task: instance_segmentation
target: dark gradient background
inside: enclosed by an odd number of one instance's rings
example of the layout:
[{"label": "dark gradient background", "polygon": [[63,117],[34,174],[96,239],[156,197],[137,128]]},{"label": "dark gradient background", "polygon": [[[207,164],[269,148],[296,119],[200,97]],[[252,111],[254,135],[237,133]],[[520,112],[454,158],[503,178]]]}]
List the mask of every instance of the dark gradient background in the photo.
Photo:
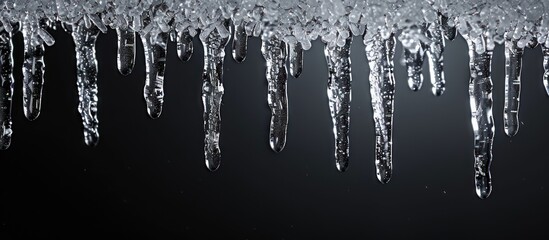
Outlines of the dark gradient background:
[{"label": "dark gradient background", "polygon": [[413,92],[408,89],[404,68],[399,64],[401,49],[399,44],[395,60],[397,81],[394,126],[394,174],[390,184],[382,185],[375,179],[374,158],[374,130],[367,77],[369,73],[362,40],[355,38],[352,49],[353,87],[351,123],[351,162],[346,173],[336,171],[333,155],[333,138],[326,89],[328,75],[321,42],[317,40],[304,56],[304,72],[299,79],[288,79],[289,119],[287,147],[276,155],[268,146],[268,127],[270,116],[266,98],[265,63],[261,55],[259,38],[250,38],[247,59],[240,65],[232,59],[228,46],[224,71],[225,94],[223,99],[221,145],[223,159],[220,169],[213,173],[206,170],[203,158],[203,135],[201,94],[202,46],[195,37],[195,51],[191,60],[185,63],[178,60],[174,43],[170,43],[165,80],[165,104],[161,119],[153,120],[147,116],[143,95],[145,73],[142,46],[139,40],[135,70],[127,77],[120,76],[116,68],[116,33],[111,30],[98,38],[100,143],[96,148],[84,146],[80,118],[78,114],[74,46],[69,35],[59,30],[53,32],[56,44],[45,51],[46,70],[42,114],[35,122],[29,122],[23,116],[21,87],[22,36],[15,35],[15,69],[14,134],[11,149],[0,152],[1,200],[1,239],[85,239],[92,238],[145,239],[208,238],[237,239],[396,239],[418,237],[430,239],[465,238],[470,239],[548,237],[549,209],[548,205],[549,162],[546,155],[549,144],[549,100],[542,86],[542,55],[539,47],[525,50],[520,131],[511,140],[503,132],[504,54],[501,45],[495,49],[493,61],[494,111],[496,130],[492,167],[493,193],[487,200],[476,197],[473,180],[473,141],[468,98],[468,55],[465,41],[460,37],[447,45],[444,55],[447,90],[441,97],[433,97],[427,75],[422,91]]}]

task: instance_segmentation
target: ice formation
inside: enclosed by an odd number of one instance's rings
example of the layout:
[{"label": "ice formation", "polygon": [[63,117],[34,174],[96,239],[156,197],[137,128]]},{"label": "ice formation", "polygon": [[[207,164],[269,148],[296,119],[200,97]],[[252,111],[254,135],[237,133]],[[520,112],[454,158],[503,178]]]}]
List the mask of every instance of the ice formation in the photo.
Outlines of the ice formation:
[{"label": "ice formation", "polygon": [[412,91],[419,91],[423,84],[423,64],[426,57],[433,95],[440,96],[445,90],[443,55],[445,43],[461,35],[468,43],[470,59],[470,90],[471,121],[474,134],[474,162],[476,191],[479,197],[487,198],[491,190],[490,168],[494,130],[492,111],[491,55],[496,43],[506,45],[504,127],[506,135],[513,136],[518,132],[522,52],[524,48],[540,44],[544,57],[543,83],[549,95],[549,0],[320,0],[54,0],[2,0],[0,7],[0,149],[7,149],[11,142],[13,79],[12,36],[21,32],[24,40],[23,81],[23,103],[25,116],[30,120],[36,119],[40,113],[45,66],[43,59],[46,45],[52,45],[56,41],[47,31],[60,25],[72,35],[75,45],[79,101],[78,110],[82,117],[85,144],[96,145],[99,139],[97,108],[97,62],[95,58],[95,42],[100,33],[113,29],[118,35],[117,67],[122,75],[131,74],[135,63],[137,37],[143,42],[146,64],[144,97],[149,115],[157,119],[162,111],[164,91],[163,86],[168,41],[176,41],[178,57],[183,61],[189,60],[193,52],[193,38],[198,35],[204,48],[204,63],[202,97],[204,109],[204,151],[207,168],[213,171],[219,167],[221,158],[219,139],[221,131],[221,104],[223,93],[223,65],[226,45],[232,40],[232,58],[239,63],[246,60],[248,37],[260,37],[262,41],[262,53],[266,62],[266,78],[268,85],[267,103],[271,110],[269,142],[274,151],[281,151],[285,147],[288,122],[288,102],[286,90],[288,75],[297,78],[303,71],[303,51],[311,49],[311,41],[320,38],[325,45],[325,54],[329,74],[327,94],[333,124],[335,164],[338,170],[344,171],[349,165],[349,132],[352,76],[351,72],[350,47],[354,36],[362,36],[370,71],[369,78],[376,144],[374,156],[377,176],[381,183],[389,182],[392,174],[392,127],[395,81],[393,71],[396,39],[405,47],[402,62],[406,67],[408,76],[407,83]]}]

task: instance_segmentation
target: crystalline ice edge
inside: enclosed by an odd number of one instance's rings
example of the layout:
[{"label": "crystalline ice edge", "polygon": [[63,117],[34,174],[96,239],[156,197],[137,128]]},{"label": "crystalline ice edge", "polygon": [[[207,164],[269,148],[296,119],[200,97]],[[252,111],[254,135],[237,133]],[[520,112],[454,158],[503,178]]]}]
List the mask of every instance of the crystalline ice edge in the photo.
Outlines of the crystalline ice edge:
[{"label": "crystalline ice edge", "polygon": [[76,48],[79,101],[78,109],[82,119],[86,145],[96,145],[98,140],[97,93],[97,62],[95,58],[95,39],[110,28],[116,30],[118,36],[117,67],[122,75],[130,74],[135,64],[136,42],[137,36],[143,41],[146,66],[144,96],[149,116],[158,118],[162,112],[164,92],[163,85],[168,38],[176,42],[178,56],[183,61],[189,60],[193,52],[193,38],[198,35],[204,47],[204,64],[202,98],[204,105],[204,151],[207,167],[213,171],[219,167],[221,157],[219,145],[221,100],[223,93],[223,66],[225,47],[232,37],[232,58],[240,63],[246,58],[248,37],[262,37],[262,53],[266,59],[268,90],[267,102],[272,111],[269,141],[273,150],[280,151],[284,148],[288,124],[286,86],[288,78],[285,65],[289,64],[289,75],[297,78],[303,73],[303,52],[311,48],[311,42],[320,38],[325,45],[325,55],[329,71],[327,96],[334,127],[334,148],[337,170],[344,171],[349,162],[349,136],[351,89],[350,45],[353,37],[362,36],[370,69],[369,79],[376,134],[375,162],[378,179],[383,183],[388,182],[392,174],[392,117],[395,79],[393,73],[395,38],[400,41],[404,49],[402,63],[407,67],[407,82],[411,90],[419,91],[423,83],[423,61],[428,61],[433,94],[439,96],[445,91],[444,66],[444,42],[461,36],[466,38],[469,49],[471,78],[470,97],[472,124],[475,137],[474,148],[475,182],[478,196],[485,199],[491,192],[490,166],[494,126],[492,112],[491,54],[496,44],[504,44],[506,56],[504,130],[509,137],[517,134],[520,97],[520,77],[522,52],[525,47],[541,46],[544,58],[543,83],[549,95],[549,0],[468,0],[458,1],[436,0],[147,0],[3,0],[0,8],[0,149],[9,148],[12,133],[11,122],[13,83],[12,36],[21,32],[23,36],[24,55],[23,70],[23,103],[25,116],[30,120],[36,119],[40,113],[45,66],[43,59],[47,45],[51,46],[56,41],[47,31],[60,24],[72,35]]}]

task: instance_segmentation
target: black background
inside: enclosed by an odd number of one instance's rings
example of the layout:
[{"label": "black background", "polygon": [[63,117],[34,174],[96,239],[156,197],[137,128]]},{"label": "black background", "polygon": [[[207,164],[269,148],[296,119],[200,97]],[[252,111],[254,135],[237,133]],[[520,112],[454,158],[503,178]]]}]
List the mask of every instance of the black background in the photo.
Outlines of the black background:
[{"label": "black background", "polygon": [[101,237],[167,239],[189,237],[194,239],[217,238],[257,239],[364,238],[384,239],[418,237],[438,239],[455,238],[547,237],[549,169],[545,148],[549,146],[549,100],[542,86],[542,55],[539,47],[525,50],[520,131],[513,139],[505,137],[503,129],[504,57],[502,46],[496,46],[493,59],[494,109],[496,131],[492,169],[493,193],[487,200],[476,197],[473,180],[473,141],[468,98],[468,58],[466,42],[460,37],[448,43],[444,54],[447,89],[442,97],[433,97],[427,74],[422,91],[413,92],[408,89],[404,68],[399,64],[402,49],[398,45],[395,61],[397,78],[394,129],[394,174],[390,184],[383,185],[376,181],[374,166],[374,133],[368,81],[369,72],[361,38],[355,38],[352,48],[353,87],[351,122],[351,162],[346,173],[337,172],[333,156],[333,137],[326,93],[327,73],[322,44],[318,39],[304,56],[304,72],[299,79],[288,79],[289,113],[288,141],[284,151],[277,154],[271,151],[268,144],[269,111],[266,98],[265,63],[261,55],[259,38],[250,38],[246,62],[238,64],[231,58],[229,44],[224,68],[225,92],[223,99],[221,144],[222,164],[217,172],[209,172],[204,165],[201,90],[202,46],[195,37],[195,51],[191,60],[184,63],[178,60],[174,43],[169,44],[165,86],[165,104],[161,119],[153,120],[147,116],[143,98],[144,58],[139,40],[135,68],[131,75],[124,77],[116,70],[116,33],[112,30],[98,38],[100,143],[96,148],[84,146],[77,100],[74,46],[69,35],[59,30],[53,32],[57,44],[46,49],[46,67],[42,114],[34,123],[25,119],[22,110],[22,36],[15,35],[15,71],[14,132],[12,145],[8,150],[0,152],[1,224],[2,239],[83,238]]}]

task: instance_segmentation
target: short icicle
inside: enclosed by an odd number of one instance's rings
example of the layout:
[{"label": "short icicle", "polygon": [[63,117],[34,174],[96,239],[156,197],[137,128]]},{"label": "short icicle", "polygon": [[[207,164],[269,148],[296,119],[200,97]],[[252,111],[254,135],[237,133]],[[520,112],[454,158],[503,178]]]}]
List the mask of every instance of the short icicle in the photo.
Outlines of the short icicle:
[{"label": "short icicle", "polygon": [[43,44],[35,41],[36,36],[35,30],[29,22],[22,22],[22,29],[24,44],[23,76],[23,99],[24,113],[27,119],[32,121],[38,118],[41,110],[42,92],[44,81],[44,71],[45,67],[44,60],[45,48]]},{"label": "short icicle", "polygon": [[[490,195],[492,187],[491,183],[490,166],[492,158],[492,147],[494,135],[494,122],[492,112],[492,87],[491,70],[492,50],[486,50],[486,39],[482,36],[477,39],[471,39],[470,37],[464,36],[468,42],[470,61],[470,75],[469,92],[470,98],[471,118],[474,136],[474,157],[475,179],[476,193],[481,199],[485,199]],[[483,52],[477,51],[478,46],[485,49]]]},{"label": "short icicle", "polygon": [[408,79],[408,84],[409,88],[413,91],[417,91],[422,88],[423,80],[423,75],[424,49],[422,44],[418,44],[417,49],[413,49],[404,48],[404,61],[406,66]]},{"label": "short icicle", "polygon": [[388,183],[392,175],[392,127],[393,121],[394,99],[395,82],[394,75],[394,62],[395,39],[392,33],[388,39],[382,39],[379,32],[370,39],[365,39],[366,51],[370,69],[370,73],[369,77],[371,98],[375,128],[376,145],[375,154],[376,176],[381,183]]},{"label": "short icicle", "polygon": [[13,54],[12,33],[3,28],[0,31],[0,79],[1,84],[0,87],[0,150],[8,149],[11,143],[12,129],[12,119],[11,115],[12,111],[13,89],[14,85],[13,70]]},{"label": "short icicle", "polygon": [[120,73],[125,76],[129,75],[132,71],[134,67],[135,63],[135,59],[136,47],[135,43],[136,33],[128,27],[129,28],[123,29],[118,28],[116,29],[118,41],[117,62],[117,66]]},{"label": "short icicle", "polygon": [[544,57],[543,64],[544,71],[543,78],[543,84],[545,88],[547,95],[549,95],[549,46],[543,45],[545,44],[540,44],[542,47],[543,59]]},{"label": "short icicle", "polygon": [[521,78],[522,59],[523,49],[517,46],[517,40],[511,39],[505,39],[505,92],[504,115],[504,130],[507,136],[512,137],[518,132],[519,126],[519,122],[518,115],[520,104]]},{"label": "short icicle", "polygon": [[98,96],[97,76],[98,72],[98,68],[96,56],[95,45],[97,37],[100,31],[94,24],[88,28],[81,22],[79,23],[81,24],[73,25],[71,34],[75,44],[77,71],[77,83],[79,98],[78,112],[80,113],[83,125],[85,143],[89,146],[97,146],[99,139],[98,127],[99,123],[97,114]]},{"label": "short icicle", "polygon": [[[202,91],[202,98],[204,110],[204,129],[205,135],[204,144],[205,162],[207,167],[210,171],[214,171],[218,169],[221,161],[221,151],[219,146],[219,142],[221,122],[221,116],[220,112],[222,97],[224,93],[223,80],[223,67],[225,54],[224,50],[230,39],[230,34],[226,36],[222,36],[216,28],[203,39],[201,39],[204,49],[204,67],[202,76],[203,80]],[[219,27],[228,27],[228,22],[226,22]]]},{"label": "short icicle", "polygon": [[247,53],[247,46],[248,36],[246,32],[245,27],[246,24],[243,22],[234,26],[234,35],[232,45],[232,54],[233,58],[235,61],[240,63],[244,61],[246,57]]},{"label": "short icicle", "polygon": [[430,80],[432,84],[432,93],[436,96],[442,95],[445,90],[445,80],[443,68],[443,53],[445,45],[444,38],[442,33],[441,24],[434,22],[436,23],[431,23],[427,29],[427,36],[431,41],[427,46],[426,50],[427,56],[429,62],[429,66]]},{"label": "short icicle", "polygon": [[268,84],[268,104],[271,110],[271,115],[269,141],[273,151],[278,152],[282,151],[285,145],[288,121],[287,86],[286,54],[286,44],[281,40],[273,36],[263,36],[261,51],[266,61],[266,77]]},{"label": "short icicle", "polygon": [[449,18],[439,12],[438,14],[440,23],[441,23],[442,30],[445,38],[451,41],[454,40],[457,34],[457,30],[455,26],[450,26],[449,23]]},{"label": "short icicle", "polygon": [[301,43],[299,42],[292,44],[288,44],[288,48],[289,66],[290,75],[294,77],[294,78],[298,78],[301,74],[303,69],[303,48]]},{"label": "short icicle", "polygon": [[[144,90],[144,97],[147,107],[147,111],[150,117],[155,119],[161,116],[164,99],[164,79],[166,62],[167,48],[167,44],[169,33],[161,32],[154,36],[150,32],[141,36],[141,40],[143,44],[145,59],[146,76]],[[152,39],[152,37],[156,38]]]},{"label": "short icicle", "polygon": [[181,61],[189,61],[192,55],[193,51],[193,39],[191,35],[189,34],[188,30],[184,30],[177,33],[177,50],[178,56]]},{"label": "short icicle", "polygon": [[349,160],[349,133],[350,115],[351,93],[351,83],[352,81],[351,68],[350,49],[352,41],[352,36],[346,39],[344,46],[340,47],[334,42],[329,42],[325,44],[324,53],[327,61],[329,77],[328,78],[328,87],[327,91],[335,141],[335,157],[337,169],[342,172],[346,170]]}]

